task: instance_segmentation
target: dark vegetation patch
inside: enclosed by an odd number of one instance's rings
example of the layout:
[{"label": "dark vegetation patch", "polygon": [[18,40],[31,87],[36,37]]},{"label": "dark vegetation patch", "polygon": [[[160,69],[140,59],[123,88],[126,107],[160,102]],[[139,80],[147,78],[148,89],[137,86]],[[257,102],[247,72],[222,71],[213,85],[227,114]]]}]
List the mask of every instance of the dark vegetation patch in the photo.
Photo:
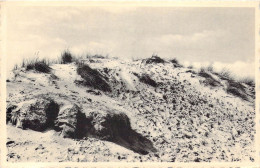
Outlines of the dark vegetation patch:
[{"label": "dark vegetation patch", "polygon": [[98,71],[89,67],[89,66],[85,64],[77,67],[77,72],[83,79],[83,81],[75,81],[75,83],[85,85],[83,86],[88,86],[93,88],[96,89],[106,92],[111,92],[111,88],[108,83],[104,80],[104,76]]},{"label": "dark vegetation patch", "polygon": [[49,66],[49,62],[45,59],[40,60],[36,59],[35,60],[31,59],[33,60],[26,60],[28,61],[23,60],[22,66],[23,68],[24,66],[27,71],[32,70],[34,70],[38,72],[45,73],[49,73],[51,72],[51,68]]},{"label": "dark vegetation patch", "polygon": [[220,79],[225,80],[234,80],[234,78],[230,71],[229,70],[224,68],[221,72],[217,73],[218,72],[214,72],[215,75],[219,76]]},{"label": "dark vegetation patch", "polygon": [[[236,81],[234,77],[229,70],[224,68],[221,72],[217,73],[218,72],[214,72],[215,75],[219,76],[220,79],[226,81],[227,83],[227,87],[226,92],[235,96],[239,97],[244,100],[249,100],[248,97],[250,95],[248,95],[246,87],[241,83],[243,83],[247,84],[250,87],[254,88],[254,81],[249,78],[245,78],[239,81]],[[254,98],[255,98],[254,93],[254,91],[251,91],[252,93],[251,97]]]},{"label": "dark vegetation patch", "polygon": [[73,59],[71,52],[68,50],[64,51],[61,55],[61,63],[64,64],[71,63],[72,61],[72,57]]},{"label": "dark vegetation patch", "polygon": [[170,62],[175,64],[179,64],[179,61],[175,58],[171,60],[170,61]]},{"label": "dark vegetation patch", "polygon": [[175,68],[179,68],[183,67],[183,64],[182,66],[176,58],[173,59],[169,61],[173,64],[173,65]]},{"label": "dark vegetation patch", "polygon": [[214,71],[213,66],[214,65],[210,65],[206,67],[206,69],[207,71],[212,73]]},{"label": "dark vegetation patch", "polygon": [[228,83],[227,92],[228,93],[241,98],[244,100],[248,100],[246,91],[245,86],[244,86],[240,83],[233,80],[227,80]]},{"label": "dark vegetation patch", "polygon": [[214,87],[221,86],[222,84],[211,76],[210,74],[203,69],[202,68],[198,74],[200,76],[205,78],[206,79],[202,82],[207,86],[211,86]]},{"label": "dark vegetation patch", "polygon": [[152,80],[148,74],[144,74],[140,75],[136,73],[133,73],[134,75],[138,77],[140,82],[144,83],[153,87],[157,87],[158,85],[153,79]]},{"label": "dark vegetation patch", "polygon": [[241,79],[239,82],[247,84],[248,86],[255,87],[255,83],[254,80],[248,77]]},{"label": "dark vegetation patch", "polygon": [[154,55],[150,58],[149,58],[142,60],[142,63],[150,64],[154,63],[158,64],[156,63],[165,63],[166,61],[159,57],[160,56]]}]

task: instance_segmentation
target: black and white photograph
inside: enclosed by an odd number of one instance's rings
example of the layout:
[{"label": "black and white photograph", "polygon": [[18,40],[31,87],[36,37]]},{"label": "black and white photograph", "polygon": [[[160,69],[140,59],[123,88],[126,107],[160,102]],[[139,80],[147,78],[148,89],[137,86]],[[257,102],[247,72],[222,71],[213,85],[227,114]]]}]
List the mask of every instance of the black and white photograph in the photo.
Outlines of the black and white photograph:
[{"label": "black and white photograph", "polygon": [[238,163],[259,166],[259,156],[257,131],[259,110],[256,91],[258,70],[257,41],[260,29],[256,25],[259,3],[240,3],[229,6],[218,5],[194,6],[166,4],[155,2],[138,3],[124,2],[86,2],[76,3],[68,2],[22,3],[4,3],[2,16],[5,27],[4,42],[4,53],[1,59],[3,89],[1,95],[4,101],[1,111],[1,130],[3,134],[1,154],[1,162],[6,165],[10,164],[15,165],[30,163],[64,163],[108,163],[138,163],[197,163]]}]

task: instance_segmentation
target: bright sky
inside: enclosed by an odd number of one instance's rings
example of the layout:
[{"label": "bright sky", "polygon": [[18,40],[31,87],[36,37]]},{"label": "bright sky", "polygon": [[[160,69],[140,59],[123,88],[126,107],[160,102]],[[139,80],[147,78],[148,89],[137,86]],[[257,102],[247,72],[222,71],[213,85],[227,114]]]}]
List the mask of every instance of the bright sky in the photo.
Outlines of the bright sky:
[{"label": "bright sky", "polygon": [[88,53],[95,54],[95,53],[113,56],[123,58],[142,58],[149,57],[154,53],[164,58],[175,58],[187,64],[198,63],[211,63],[230,64],[237,63],[247,64],[249,70],[242,73],[253,73],[255,68],[251,66],[254,61],[254,8],[212,8],[148,7],[126,7],[122,8],[102,7],[27,7],[23,7],[13,7],[8,9],[7,16],[7,48],[8,60],[15,60],[8,62],[8,67],[13,66],[14,62],[20,62],[22,58],[33,57],[35,52],[39,52],[40,57],[54,58],[58,57],[63,50],[69,48],[73,53],[78,54]]}]

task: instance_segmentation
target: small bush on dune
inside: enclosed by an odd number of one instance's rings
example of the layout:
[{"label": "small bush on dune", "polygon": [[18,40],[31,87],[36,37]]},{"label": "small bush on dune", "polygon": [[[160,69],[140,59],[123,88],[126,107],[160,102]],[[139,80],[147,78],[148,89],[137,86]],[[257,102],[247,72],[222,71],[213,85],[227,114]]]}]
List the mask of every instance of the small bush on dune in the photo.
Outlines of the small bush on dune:
[{"label": "small bush on dune", "polygon": [[150,77],[148,74],[144,74],[140,75],[134,72],[133,74],[137,77],[138,77],[140,82],[144,83],[153,87],[157,87],[158,84],[152,79]]},{"label": "small bush on dune", "polygon": [[51,72],[51,68],[49,67],[50,63],[49,61],[45,59],[39,60],[38,59],[38,58],[34,59],[28,60],[23,60],[22,64],[22,68],[23,66],[27,71],[32,70],[33,70],[44,73],[49,73]]},{"label": "small bush on dune", "polygon": [[198,75],[205,78],[205,80],[203,82],[206,86],[209,85],[214,87],[221,86],[221,83],[212,77],[211,74],[206,71],[205,68],[200,68]]},{"label": "small bush on dune", "polygon": [[220,77],[220,79],[224,80],[228,83],[227,84],[226,92],[235,96],[242,98],[244,100],[248,100],[248,97],[245,86],[242,83],[250,82],[248,84],[250,85],[252,81],[246,79],[238,81],[234,79],[236,78],[232,75],[232,72],[225,68],[223,69],[222,69],[220,73],[214,73]]},{"label": "small bush on dune", "polygon": [[148,74],[141,74],[143,75],[139,78],[140,80],[140,82],[142,82],[151,86],[156,87],[157,85],[157,84],[153,79],[152,80]]},{"label": "small bush on dune", "polygon": [[[84,64],[82,65],[78,65],[77,69],[77,73],[85,80],[80,84],[86,85],[84,86],[89,86],[102,91],[109,92],[111,91],[111,89],[109,85],[104,79],[104,78],[100,72],[96,70],[89,67],[88,65]],[[77,81],[76,82],[77,84]]]},{"label": "small bush on dune", "polygon": [[72,55],[70,51],[68,50],[67,50],[63,52],[61,56],[61,63],[64,64],[71,63],[72,61]]},{"label": "small bush on dune", "polygon": [[254,79],[253,79],[249,77],[246,77],[240,80],[239,81],[239,82],[247,84],[249,86],[253,86],[251,87],[255,86],[255,84]]},{"label": "small bush on dune", "polygon": [[240,82],[237,82],[233,80],[228,80],[228,82],[227,93],[231,94],[235,96],[237,96],[245,100],[247,100],[247,96],[245,88]]},{"label": "small bush on dune", "polygon": [[216,73],[221,79],[228,80],[234,80],[234,78],[232,74],[228,69],[225,68],[221,70],[220,73]]},{"label": "small bush on dune", "polygon": [[169,61],[172,63],[179,64],[179,61],[175,58]]},{"label": "small bush on dune", "polygon": [[145,64],[159,63],[165,63],[165,60],[164,60],[158,56],[156,55],[152,55],[152,57],[147,59],[145,59],[141,62],[147,63]]},{"label": "small bush on dune", "polygon": [[175,68],[179,68],[183,67],[183,64],[182,66],[176,58],[175,58],[171,60],[170,59],[171,64],[172,62]]},{"label": "small bush on dune", "polygon": [[49,65],[42,61],[43,62],[36,62],[34,66],[35,66],[35,70],[39,72],[47,73],[51,72],[51,67],[50,69]]},{"label": "small bush on dune", "polygon": [[207,71],[211,72],[215,71],[214,70],[212,65],[208,65],[210,66],[207,66],[206,70],[207,68]]}]

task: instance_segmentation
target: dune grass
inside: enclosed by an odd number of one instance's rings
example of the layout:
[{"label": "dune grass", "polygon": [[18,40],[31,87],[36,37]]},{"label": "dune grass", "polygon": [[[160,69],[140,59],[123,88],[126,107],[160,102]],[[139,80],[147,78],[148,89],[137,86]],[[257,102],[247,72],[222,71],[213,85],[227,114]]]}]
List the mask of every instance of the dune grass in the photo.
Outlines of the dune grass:
[{"label": "dune grass", "polygon": [[64,64],[71,63],[73,59],[71,52],[67,49],[68,50],[63,51],[61,55],[61,63]]},{"label": "dune grass", "polygon": [[50,61],[46,59],[42,59],[37,58],[33,59],[23,59],[21,66],[23,69],[24,67],[26,71],[33,70],[38,71],[36,72],[46,73],[50,73],[51,71],[50,65]]},{"label": "dune grass", "polygon": [[77,73],[85,80],[83,81],[75,81],[76,84],[83,84],[81,85],[92,87],[92,88],[100,90],[106,92],[111,92],[111,89],[109,85],[105,80],[102,74],[97,70],[92,68],[86,64],[78,64],[77,67]]}]

